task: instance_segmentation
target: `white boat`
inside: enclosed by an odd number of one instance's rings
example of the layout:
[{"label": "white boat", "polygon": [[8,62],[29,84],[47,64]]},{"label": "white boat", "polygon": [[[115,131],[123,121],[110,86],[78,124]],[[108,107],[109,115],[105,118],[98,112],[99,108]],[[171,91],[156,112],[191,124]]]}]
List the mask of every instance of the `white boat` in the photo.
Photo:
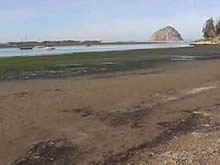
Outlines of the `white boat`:
[{"label": "white boat", "polygon": [[45,47],[42,49],[47,50],[55,50],[57,48],[53,47]]},{"label": "white boat", "polygon": [[45,48],[45,46],[36,46],[33,48],[41,49]]}]

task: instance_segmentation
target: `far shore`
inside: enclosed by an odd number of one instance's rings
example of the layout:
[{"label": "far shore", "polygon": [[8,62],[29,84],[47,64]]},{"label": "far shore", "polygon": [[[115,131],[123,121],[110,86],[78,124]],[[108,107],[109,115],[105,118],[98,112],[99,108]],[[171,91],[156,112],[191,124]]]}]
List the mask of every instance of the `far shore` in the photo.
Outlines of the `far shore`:
[{"label": "far shore", "polygon": [[[33,41],[28,41],[26,42],[16,42],[0,43],[0,48],[17,48],[29,46],[30,47],[43,46],[47,47],[48,46],[53,46],[57,47],[64,46],[77,46],[94,45],[116,45],[133,44],[153,44],[158,43],[156,44],[162,43],[160,44],[167,43],[174,43],[176,42],[172,42],[150,41],[140,41],[142,42],[134,41],[45,41],[41,42]],[[180,43],[183,42],[185,41],[180,41]]]}]

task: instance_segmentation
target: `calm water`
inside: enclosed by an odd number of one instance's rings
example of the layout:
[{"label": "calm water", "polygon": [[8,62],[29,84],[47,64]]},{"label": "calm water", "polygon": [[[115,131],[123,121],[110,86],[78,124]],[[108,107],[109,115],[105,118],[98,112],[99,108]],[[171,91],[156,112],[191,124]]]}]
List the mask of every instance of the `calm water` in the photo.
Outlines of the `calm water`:
[{"label": "calm water", "polygon": [[71,53],[84,52],[100,52],[111,51],[126,50],[145,49],[167,48],[187,47],[190,47],[190,45],[186,43],[165,43],[163,44],[136,44],[116,45],[96,45],[88,47],[84,46],[72,46],[58,47],[57,46],[55,50],[47,50],[36,48],[35,48],[32,50],[21,50],[17,48],[6,48],[0,49],[0,57],[6,57],[25,56],[33,56],[52,55],[67,54]]}]

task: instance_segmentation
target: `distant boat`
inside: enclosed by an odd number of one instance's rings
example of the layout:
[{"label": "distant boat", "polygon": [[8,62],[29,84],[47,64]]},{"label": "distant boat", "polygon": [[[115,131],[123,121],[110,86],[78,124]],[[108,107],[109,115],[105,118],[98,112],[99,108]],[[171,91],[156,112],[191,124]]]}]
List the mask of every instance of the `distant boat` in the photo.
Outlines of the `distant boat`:
[{"label": "distant boat", "polygon": [[35,46],[34,48],[42,49],[46,47],[44,46]]},{"label": "distant boat", "polygon": [[42,49],[47,50],[55,50],[57,48],[53,47],[45,47]]},{"label": "distant boat", "polygon": [[88,47],[93,46],[91,44],[87,44],[86,47]]},{"label": "distant boat", "polygon": [[32,50],[34,48],[32,47],[20,47],[20,50]]}]

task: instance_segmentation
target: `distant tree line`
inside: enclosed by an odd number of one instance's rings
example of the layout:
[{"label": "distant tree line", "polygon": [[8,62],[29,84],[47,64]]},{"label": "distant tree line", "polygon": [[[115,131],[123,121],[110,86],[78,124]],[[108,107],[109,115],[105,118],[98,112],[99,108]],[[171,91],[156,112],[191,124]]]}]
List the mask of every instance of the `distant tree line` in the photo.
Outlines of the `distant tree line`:
[{"label": "distant tree line", "polygon": [[203,34],[204,38],[213,38],[219,35],[220,35],[220,18],[216,19],[216,20],[215,22],[213,18],[211,18],[207,20],[203,29]]}]

